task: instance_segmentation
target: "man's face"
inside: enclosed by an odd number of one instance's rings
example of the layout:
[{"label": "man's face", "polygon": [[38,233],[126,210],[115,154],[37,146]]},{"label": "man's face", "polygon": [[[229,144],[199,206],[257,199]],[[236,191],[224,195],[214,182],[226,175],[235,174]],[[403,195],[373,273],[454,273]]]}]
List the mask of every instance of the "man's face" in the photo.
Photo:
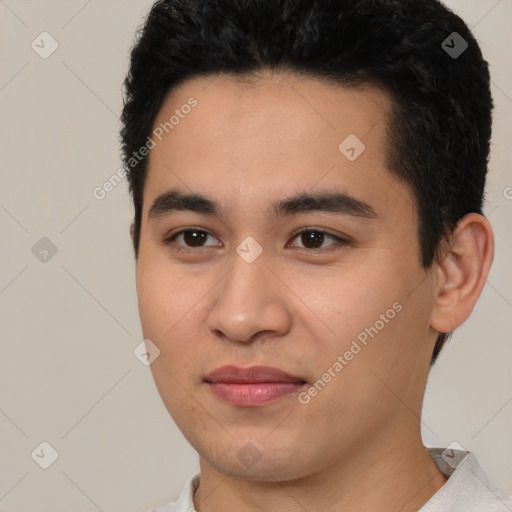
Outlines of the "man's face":
[{"label": "man's face", "polygon": [[[426,273],[420,264],[417,211],[411,191],[386,170],[388,96],[376,89],[346,89],[287,74],[267,74],[253,84],[220,76],[188,81],[171,93],[156,118],[154,128],[176,116],[151,151],[146,182],[137,275],[137,290],[143,334],[161,350],[151,369],[159,392],[174,421],[205,462],[221,472],[250,479],[289,480],[318,472],[358,452],[368,454],[394,442],[406,442],[419,436],[419,415],[435,334],[428,324],[433,304],[434,273]],[[284,394],[264,402],[269,385],[260,385],[253,399],[244,398],[250,385],[231,386],[231,399],[221,398],[212,390],[230,387],[204,381],[211,371],[226,364],[245,368],[261,365],[277,368],[296,377],[305,384],[273,386]],[[317,194],[326,192],[345,194],[368,206],[355,208],[355,201],[343,200],[339,212],[304,209],[276,216],[270,205],[300,193]],[[193,211],[160,208],[153,216],[147,215],[155,199],[173,187],[185,194],[201,194],[218,203],[222,210],[215,215]],[[166,245],[165,240],[184,229],[188,230]],[[184,107],[192,96],[198,103],[192,108]]]}]

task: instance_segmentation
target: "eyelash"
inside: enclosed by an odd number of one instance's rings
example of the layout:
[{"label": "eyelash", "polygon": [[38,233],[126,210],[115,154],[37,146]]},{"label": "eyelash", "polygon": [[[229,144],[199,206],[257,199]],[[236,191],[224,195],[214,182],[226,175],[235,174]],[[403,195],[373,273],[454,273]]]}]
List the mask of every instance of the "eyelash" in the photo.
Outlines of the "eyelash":
[{"label": "eyelash", "polygon": [[[294,233],[292,236],[292,240],[304,233],[314,232],[323,234],[336,240],[337,242],[326,247],[328,248],[311,249],[299,247],[295,248],[300,252],[311,253],[327,252],[333,250],[339,249],[343,246],[350,244],[351,241],[347,238],[343,238],[332,234],[320,229],[310,227],[306,228],[303,228],[299,231]],[[195,247],[197,248],[183,246],[176,244],[175,239],[180,235],[187,232],[194,232],[205,233],[215,238],[214,235],[203,229],[188,227],[177,232],[167,237],[163,241],[164,245],[168,246],[172,246],[173,250],[178,251],[195,252],[199,250],[208,248],[208,246],[204,247]]]}]

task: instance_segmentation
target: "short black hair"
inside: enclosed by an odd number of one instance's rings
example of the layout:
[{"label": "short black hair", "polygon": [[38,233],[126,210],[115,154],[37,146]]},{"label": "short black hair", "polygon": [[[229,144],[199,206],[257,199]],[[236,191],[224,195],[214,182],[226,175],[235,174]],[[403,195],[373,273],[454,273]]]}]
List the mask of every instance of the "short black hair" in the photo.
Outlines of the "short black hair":
[{"label": "short black hair", "polygon": [[[388,144],[386,160],[390,172],[410,186],[414,196],[418,212],[420,259],[423,268],[429,268],[437,257],[441,240],[447,239],[460,219],[470,211],[481,214],[489,155],[493,106],[488,65],[472,33],[462,19],[437,0],[157,0],[138,31],[131,53],[129,70],[124,82],[124,104],[120,136],[124,165],[135,210],[133,231],[135,259],[138,255],[141,227],[143,194],[148,158],[133,158],[152,132],[154,121],[168,93],[186,80],[216,74],[251,76],[265,70],[287,71],[346,87],[377,86],[390,95],[394,106],[388,117]],[[432,365],[451,333],[440,333],[431,360]]]}]

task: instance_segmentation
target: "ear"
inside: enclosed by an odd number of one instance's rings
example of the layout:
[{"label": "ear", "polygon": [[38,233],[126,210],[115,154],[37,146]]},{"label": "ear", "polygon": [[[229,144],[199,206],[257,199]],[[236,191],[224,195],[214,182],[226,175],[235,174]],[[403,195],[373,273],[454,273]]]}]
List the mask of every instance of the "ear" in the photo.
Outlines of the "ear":
[{"label": "ear", "polygon": [[134,243],[134,235],[135,221],[134,219],[131,223],[130,228],[130,235],[132,242],[132,246]]},{"label": "ear", "polygon": [[450,332],[461,325],[470,315],[478,299],[485,284],[494,255],[494,240],[492,228],[486,218],[476,213],[470,213],[463,217],[458,223],[450,239],[442,250],[437,269],[438,277],[435,289],[434,304],[430,320],[430,327],[440,333]]}]

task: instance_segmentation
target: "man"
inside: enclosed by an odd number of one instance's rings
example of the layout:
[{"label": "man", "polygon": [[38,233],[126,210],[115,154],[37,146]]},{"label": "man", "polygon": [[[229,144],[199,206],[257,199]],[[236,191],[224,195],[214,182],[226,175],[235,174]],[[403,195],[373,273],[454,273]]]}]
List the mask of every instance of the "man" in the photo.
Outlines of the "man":
[{"label": "man", "polygon": [[489,151],[492,103],[488,67],[475,40],[462,20],[435,0],[335,0],[327,1],[283,0],[161,0],[153,6],[132,52],[122,119],[123,154],[136,212],[131,231],[135,252],[139,311],[156,387],[171,416],[200,457],[200,473],[188,479],[178,501],[159,507],[157,511],[285,511],[512,511],[512,498],[491,487],[472,453],[424,448],[420,431],[421,408],[429,370],[450,333],[468,318],[481,292],[493,258],[493,231],[481,211]]}]

